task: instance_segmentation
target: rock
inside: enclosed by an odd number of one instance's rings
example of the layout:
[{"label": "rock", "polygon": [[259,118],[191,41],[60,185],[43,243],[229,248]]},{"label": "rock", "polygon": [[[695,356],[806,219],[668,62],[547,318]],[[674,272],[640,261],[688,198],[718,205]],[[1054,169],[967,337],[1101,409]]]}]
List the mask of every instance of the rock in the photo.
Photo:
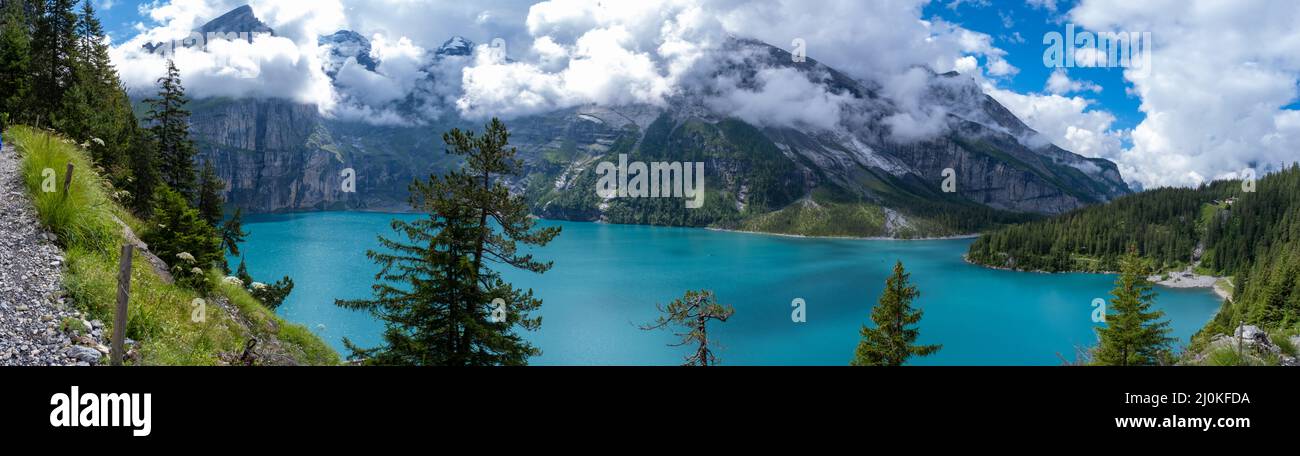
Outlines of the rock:
[{"label": "rock", "polygon": [[1234,332],[1233,337],[1239,337],[1248,340],[1255,340],[1261,338],[1267,339],[1267,335],[1259,328],[1253,325],[1245,325],[1237,328]]},{"label": "rock", "polygon": [[100,352],[93,348],[82,346],[74,346],[69,348],[64,352],[66,356],[91,365],[97,364],[103,355]]}]

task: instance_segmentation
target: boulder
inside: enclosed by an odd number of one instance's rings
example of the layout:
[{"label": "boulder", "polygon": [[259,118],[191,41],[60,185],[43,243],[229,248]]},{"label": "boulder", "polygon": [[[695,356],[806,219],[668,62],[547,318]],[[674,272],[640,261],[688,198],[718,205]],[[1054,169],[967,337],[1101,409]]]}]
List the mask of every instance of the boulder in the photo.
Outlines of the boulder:
[{"label": "boulder", "polygon": [[102,354],[97,350],[93,348],[82,346],[72,346],[65,350],[64,354],[69,357],[88,364],[93,365],[97,364],[101,358]]},{"label": "boulder", "polygon": [[1238,327],[1234,332],[1233,336],[1248,340],[1253,340],[1262,337],[1267,339],[1267,335],[1259,327],[1252,325],[1244,325]]}]

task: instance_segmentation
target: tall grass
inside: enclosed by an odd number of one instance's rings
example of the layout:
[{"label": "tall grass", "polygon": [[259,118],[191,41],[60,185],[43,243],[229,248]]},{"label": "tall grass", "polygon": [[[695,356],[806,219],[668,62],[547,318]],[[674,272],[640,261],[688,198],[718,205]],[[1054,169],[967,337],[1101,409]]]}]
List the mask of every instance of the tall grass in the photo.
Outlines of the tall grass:
[{"label": "tall grass", "polygon": [[[120,230],[111,217],[115,204],[107,197],[105,183],[94,170],[87,156],[68,140],[32,128],[19,126],[9,129],[7,137],[15,144],[22,159],[21,174],[39,215],[40,221],[60,237],[63,244],[80,246],[99,251],[111,250]],[[70,163],[74,166],[73,177],[67,193],[62,192],[67,173],[67,167]]]},{"label": "tall grass", "polygon": [[[136,229],[145,225],[109,198],[107,184],[92,167],[89,157],[71,142],[44,131],[16,125],[5,133],[6,138],[15,144],[22,159],[21,172],[42,223],[58,236],[67,258],[64,285],[72,302],[91,318],[105,322],[106,333],[111,333],[112,317],[116,302],[117,273],[121,246],[125,241],[122,230],[113,217]],[[285,323],[239,287],[221,285],[210,298],[225,299],[236,305],[248,320],[259,323],[246,328],[208,298],[201,320],[191,304],[199,296],[193,291],[174,284],[163,283],[146,261],[134,261],[126,333],[139,343],[140,359],[136,363],[155,365],[211,365],[219,363],[219,353],[239,353],[248,337],[276,336],[300,364],[338,364],[338,356],[322,341],[303,327]],[[68,162],[75,166],[72,183],[66,195],[61,191]],[[47,192],[48,168],[56,174],[55,192]],[[275,325],[260,324],[274,319]],[[269,334],[269,328],[276,328],[276,334]]]}]

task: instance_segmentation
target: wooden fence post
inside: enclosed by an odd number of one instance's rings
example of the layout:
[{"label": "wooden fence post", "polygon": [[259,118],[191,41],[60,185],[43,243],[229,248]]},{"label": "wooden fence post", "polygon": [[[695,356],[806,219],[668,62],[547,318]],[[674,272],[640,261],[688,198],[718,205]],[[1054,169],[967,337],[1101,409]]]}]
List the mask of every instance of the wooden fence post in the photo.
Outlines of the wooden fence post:
[{"label": "wooden fence post", "polygon": [[66,169],[65,180],[63,187],[63,196],[64,198],[68,197],[74,171],[74,164],[69,162]]},{"label": "wooden fence post", "polygon": [[127,306],[129,298],[133,252],[134,248],[129,242],[123,246],[119,268],[116,309],[114,314],[113,333],[111,344],[110,361],[112,366],[121,366],[124,352],[124,343],[127,320]]}]

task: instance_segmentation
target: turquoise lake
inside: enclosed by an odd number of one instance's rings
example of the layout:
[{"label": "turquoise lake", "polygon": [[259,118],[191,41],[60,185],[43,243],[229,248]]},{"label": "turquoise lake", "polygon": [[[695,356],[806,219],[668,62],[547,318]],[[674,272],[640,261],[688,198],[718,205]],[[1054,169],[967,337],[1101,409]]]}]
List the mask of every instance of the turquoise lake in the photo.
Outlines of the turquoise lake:
[{"label": "turquoise lake", "polygon": [[[542,275],[504,269],[505,278],[521,288],[532,288],[544,300],[542,329],[524,335],[544,352],[530,362],[536,365],[679,365],[688,349],[667,346],[675,340],[670,331],[643,331],[636,327],[657,317],[655,303],[666,303],[692,289],[713,289],[723,303],[736,307],[733,319],[710,327],[710,338],[719,342],[716,352],[723,365],[844,365],[851,359],[860,333],[895,261],[901,259],[922,295],[914,304],[925,310],[919,342],[945,345],[937,355],[913,360],[915,365],[1060,365],[1059,354],[1074,359],[1075,348],[1096,343],[1091,303],[1096,298],[1108,299],[1114,276],[1091,274],[1043,274],[993,270],[964,263],[962,256],[972,240],[896,241],[797,238],[696,229],[543,221],[563,228],[562,234],[547,247],[535,250],[540,259],[555,261],[554,269]],[[391,235],[390,220],[417,215],[344,212],[250,216],[244,225],[251,233],[244,247],[248,270],[262,282],[290,275],[297,288],[278,312],[285,319],[308,326],[341,352],[344,335],[363,346],[377,345],[382,325],[368,314],[335,307],[334,299],[368,298],[377,267],[365,257],[366,250],[378,248],[377,235]],[[1212,317],[1221,303],[1210,290],[1182,290],[1157,287],[1157,306],[1164,310],[1182,344]],[[791,302],[799,297],[806,302],[807,322],[793,323]]]}]

